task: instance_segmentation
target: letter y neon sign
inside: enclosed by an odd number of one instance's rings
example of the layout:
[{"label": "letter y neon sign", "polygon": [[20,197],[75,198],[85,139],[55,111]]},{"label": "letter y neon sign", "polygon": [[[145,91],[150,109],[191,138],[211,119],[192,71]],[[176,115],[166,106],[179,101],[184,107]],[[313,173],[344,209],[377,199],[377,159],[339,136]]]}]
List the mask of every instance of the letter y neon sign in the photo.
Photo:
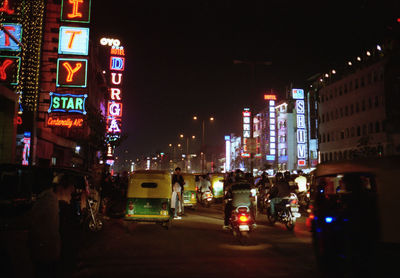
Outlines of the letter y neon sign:
[{"label": "letter y neon sign", "polygon": [[71,64],[70,66],[69,62],[64,62],[62,65],[65,67],[68,72],[68,74],[66,80],[67,82],[71,82],[73,81],[73,77],[76,72],[82,67],[82,63],[76,63],[75,69],[74,67],[72,70]]}]

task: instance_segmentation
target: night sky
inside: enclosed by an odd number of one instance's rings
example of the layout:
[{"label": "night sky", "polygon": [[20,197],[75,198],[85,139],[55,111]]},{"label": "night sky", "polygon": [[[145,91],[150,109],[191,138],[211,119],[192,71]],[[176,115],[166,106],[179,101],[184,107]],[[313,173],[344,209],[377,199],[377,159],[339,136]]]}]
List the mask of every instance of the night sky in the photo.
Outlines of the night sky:
[{"label": "night sky", "polygon": [[[400,1],[290,1],[286,0],[266,1],[195,0],[177,1],[126,0],[122,1],[92,1],[92,30],[98,38],[103,36],[119,38],[126,49],[127,62],[125,75],[123,131],[130,136],[117,151],[128,150],[130,159],[160,151],[168,152],[168,143],[179,143],[178,133],[200,136],[201,125],[191,120],[194,114],[205,118],[214,115],[216,122],[206,127],[206,141],[210,145],[223,147],[223,135],[231,133],[239,133],[241,126],[241,109],[249,105],[259,110],[263,108],[263,94],[272,90],[283,98],[285,87],[290,84],[300,87],[309,76],[343,66],[348,60],[364,53],[398,30],[396,20],[400,15]],[[233,65],[234,59],[243,60],[272,61],[271,66],[257,65],[255,78],[256,90],[252,90],[252,78],[250,65]]]}]

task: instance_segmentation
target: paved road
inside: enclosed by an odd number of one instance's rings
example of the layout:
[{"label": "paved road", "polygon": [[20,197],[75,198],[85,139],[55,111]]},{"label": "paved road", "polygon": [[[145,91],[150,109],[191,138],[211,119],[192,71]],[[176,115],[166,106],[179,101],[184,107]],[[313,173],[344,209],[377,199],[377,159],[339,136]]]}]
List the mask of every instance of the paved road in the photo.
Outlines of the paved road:
[{"label": "paved road", "polygon": [[234,239],[230,232],[222,230],[222,210],[221,206],[216,205],[210,208],[199,208],[195,211],[191,210],[185,210],[187,215],[180,220],[175,220],[171,229],[167,231],[159,225],[151,224],[131,224],[128,230],[121,219],[113,219],[106,221],[103,231],[94,235],[80,254],[81,262],[77,271],[73,277],[218,277],[316,277],[315,264],[311,246],[310,234],[305,229],[304,221],[300,221],[293,232],[288,232],[281,223],[273,227],[269,226],[265,216],[259,216],[257,229],[251,234],[248,243],[244,246]]}]

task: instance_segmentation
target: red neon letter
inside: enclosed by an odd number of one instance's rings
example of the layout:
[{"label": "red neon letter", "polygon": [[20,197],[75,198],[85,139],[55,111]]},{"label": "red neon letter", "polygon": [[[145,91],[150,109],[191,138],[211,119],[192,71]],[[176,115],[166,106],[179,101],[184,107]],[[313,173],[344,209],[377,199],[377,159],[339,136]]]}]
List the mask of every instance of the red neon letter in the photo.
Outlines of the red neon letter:
[{"label": "red neon letter", "polygon": [[[9,46],[10,45],[10,41],[9,36],[6,32],[4,32],[5,36],[5,46]],[[8,31],[15,31],[15,28],[12,26],[4,26],[4,30],[5,29]]]},{"label": "red neon letter", "polygon": [[120,89],[116,88],[112,88],[110,89],[111,91],[111,99],[114,100],[121,100],[120,93],[121,95],[121,93]]},{"label": "red neon letter", "polygon": [[84,0],[69,0],[69,3],[73,5],[72,12],[73,13],[67,14],[68,18],[75,18],[79,17],[82,18],[82,13],[78,12],[79,8],[79,4],[84,2],[82,1]]},{"label": "red neon letter", "polygon": [[7,75],[5,71],[9,65],[10,66],[13,62],[13,61],[9,59],[6,59],[0,67],[0,79],[5,80],[6,80],[7,76]]},{"label": "red neon letter", "polygon": [[3,5],[4,6],[0,7],[0,12],[4,12],[10,15],[13,14],[14,14],[14,10],[11,10],[8,5],[8,0],[4,0]]},{"label": "red neon letter", "polygon": [[78,35],[82,33],[82,31],[67,30],[65,33],[67,33],[65,34],[71,33],[71,36],[68,44],[68,48],[71,49],[72,47],[75,36],[75,35],[79,34]]},{"label": "red neon letter", "polygon": [[72,82],[73,80],[73,76],[75,73],[76,72],[82,67],[82,65],[81,63],[77,63],[74,69],[73,70],[71,66],[68,62],[64,62],[63,65],[67,70],[68,71],[68,75],[66,79],[67,82]]}]

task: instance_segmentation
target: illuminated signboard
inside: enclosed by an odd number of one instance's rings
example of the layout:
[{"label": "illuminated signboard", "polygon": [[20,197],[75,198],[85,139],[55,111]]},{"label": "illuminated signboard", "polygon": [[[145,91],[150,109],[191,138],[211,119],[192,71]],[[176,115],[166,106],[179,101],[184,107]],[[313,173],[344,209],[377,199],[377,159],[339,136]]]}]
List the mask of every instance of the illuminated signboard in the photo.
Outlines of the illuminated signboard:
[{"label": "illuminated signboard", "polygon": [[59,116],[61,117],[49,117],[46,122],[48,127],[65,127],[69,129],[73,127],[83,127],[84,118],[79,118],[63,117]]},{"label": "illuminated signboard", "polygon": [[230,171],[231,165],[231,145],[230,136],[225,136],[226,150],[225,167],[225,172],[226,172]]},{"label": "illuminated signboard", "polygon": [[111,38],[105,38],[105,37],[100,39],[100,44],[104,46],[109,46],[120,47],[121,43],[120,40]]},{"label": "illuminated signboard", "polygon": [[118,47],[112,46],[111,51],[111,55],[115,55],[124,56],[125,54],[124,49],[121,45],[121,47]]},{"label": "illuminated signboard", "polygon": [[63,0],[62,2],[61,15],[61,21],[72,22],[89,23],[90,21],[90,11],[91,1],[89,0]]},{"label": "illuminated signboard", "polygon": [[50,106],[48,110],[48,113],[58,112],[69,113],[78,113],[86,115],[85,105],[86,97],[87,99],[87,94],[79,95],[68,94],[56,93],[50,92]]},{"label": "illuminated signboard", "polygon": [[292,98],[295,99],[304,99],[304,90],[302,89],[292,89]]},{"label": "illuminated signboard", "polygon": [[30,148],[31,142],[31,133],[29,132],[24,132],[23,144],[24,144],[23,150],[22,153],[22,165],[29,165]]},{"label": "illuminated signboard", "polygon": [[108,106],[107,115],[111,117],[122,117],[122,103],[118,102],[109,101],[108,104]]},{"label": "illuminated signboard", "polygon": [[2,83],[6,83],[12,85],[16,85],[18,84],[18,80],[21,61],[21,57],[9,56],[0,56],[0,82]]},{"label": "illuminated signboard", "polygon": [[242,157],[249,157],[250,155],[250,154],[246,152],[248,151],[247,144],[247,139],[251,137],[251,113],[249,108],[244,108],[243,113],[243,150]]},{"label": "illuminated signboard", "polygon": [[[10,0],[3,0],[2,3],[1,5],[0,3],[0,13],[4,13],[8,15],[13,15],[15,12],[15,8],[14,6],[16,1]],[[0,2],[1,4],[1,0]]]},{"label": "illuminated signboard", "polygon": [[[0,50],[11,51],[21,51],[20,47],[7,33],[2,30],[0,30]],[[21,41],[22,37],[22,27],[20,24],[10,23],[3,23],[3,28],[5,29],[19,41]]]},{"label": "illuminated signboard", "polygon": [[111,73],[111,80],[112,84],[116,85],[120,85],[122,81],[122,73]]},{"label": "illuminated signboard", "polygon": [[87,87],[87,59],[73,59],[59,58],[57,62],[57,78],[56,83],[57,87]]},{"label": "illuminated signboard", "polygon": [[264,100],[277,100],[277,99],[276,95],[264,95]]},{"label": "illuminated signboard", "polygon": [[111,56],[110,59],[110,70],[123,71],[124,71],[125,58],[121,57]]},{"label": "illuminated signboard", "polygon": [[119,119],[112,118],[107,120],[107,132],[110,133],[121,133],[121,120]]},{"label": "illuminated signboard", "polygon": [[88,55],[89,43],[89,29],[90,28],[61,26],[59,30],[59,42],[58,53],[61,54],[84,55]]},{"label": "illuminated signboard", "polygon": [[[295,104],[296,114],[297,132],[296,130],[297,148],[297,162],[298,166],[306,166],[307,152],[307,132],[306,127],[305,108],[304,93],[303,95],[303,99],[297,99]],[[292,91],[297,90],[296,93],[297,94],[293,93],[293,98],[302,96],[300,95],[302,94],[297,92],[302,91],[304,91],[299,89],[292,89],[294,90]]]},{"label": "illuminated signboard", "polygon": [[269,154],[271,155],[267,156],[268,158],[274,157],[274,159],[268,159],[267,157],[267,160],[275,160],[276,148],[275,150],[276,135],[275,131],[276,127],[275,107],[275,104],[276,97],[274,94],[275,100],[272,99],[274,98],[270,98],[269,103],[269,116],[270,136],[269,145],[270,149]]}]

